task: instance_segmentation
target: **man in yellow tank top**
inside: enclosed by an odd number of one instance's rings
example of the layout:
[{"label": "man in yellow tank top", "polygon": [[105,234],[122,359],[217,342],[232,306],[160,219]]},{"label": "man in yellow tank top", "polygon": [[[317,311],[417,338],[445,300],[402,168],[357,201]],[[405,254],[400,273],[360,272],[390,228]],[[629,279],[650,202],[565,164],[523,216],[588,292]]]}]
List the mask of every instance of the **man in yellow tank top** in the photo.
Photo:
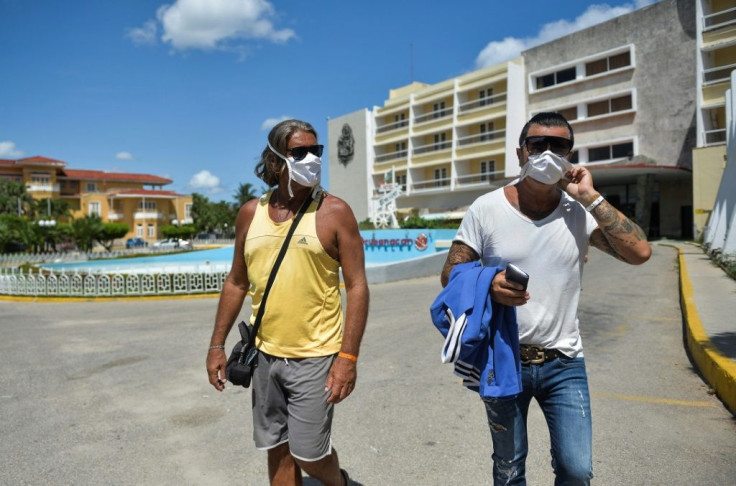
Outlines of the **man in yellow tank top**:
[{"label": "man in yellow tank top", "polygon": [[[272,128],[255,172],[271,189],[262,198],[251,200],[240,208],[236,223],[236,238],[232,268],[221,293],[206,363],[210,383],[221,392],[225,387],[225,340],[242,307],[246,294],[250,294],[252,303],[251,323],[255,320],[271,270],[294,217],[310,194],[314,197],[293,235],[270,292],[255,343],[258,350],[258,361],[252,379],[254,440],[258,449],[267,451],[270,484],[302,485],[302,470],[329,486],[349,484],[348,474],[339,466],[337,454],[330,441],[333,407],[352,393],[356,383],[358,354],[367,318],[369,295],[365,274],[363,244],[355,217],[347,203],[319,188],[322,146],[317,144],[317,133],[309,123],[288,119]],[[348,303],[344,315],[341,302],[339,271],[341,266]]]}]

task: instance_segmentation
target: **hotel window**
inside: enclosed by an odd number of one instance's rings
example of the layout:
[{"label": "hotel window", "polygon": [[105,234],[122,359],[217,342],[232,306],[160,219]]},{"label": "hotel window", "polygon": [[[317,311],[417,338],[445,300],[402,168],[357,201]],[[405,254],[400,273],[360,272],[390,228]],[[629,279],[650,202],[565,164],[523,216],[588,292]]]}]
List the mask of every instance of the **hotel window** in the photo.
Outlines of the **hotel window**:
[{"label": "hotel window", "polygon": [[541,76],[536,77],[536,88],[540,89],[571,81],[576,79],[576,69],[575,66]]},{"label": "hotel window", "polygon": [[576,105],[572,107],[559,110],[558,109],[558,113],[564,117],[567,121],[573,121],[577,119],[578,117],[578,109]]},{"label": "hotel window", "polygon": [[86,182],[86,192],[96,192],[96,184],[92,182],[88,182],[87,184]]},{"label": "hotel window", "polygon": [[439,134],[435,134],[434,137],[434,150],[442,150],[448,148],[450,144],[446,143],[446,135],[445,133],[441,133]]},{"label": "hotel window", "polygon": [[148,224],[147,230],[148,228],[147,236],[150,238],[155,237],[154,226],[153,224]]},{"label": "hotel window", "polygon": [[631,65],[631,60],[630,51],[625,52],[586,63],[585,66],[586,76],[591,76]]},{"label": "hotel window", "polygon": [[395,152],[398,157],[405,157],[407,154],[406,149],[407,151],[407,143],[405,142],[395,143]]},{"label": "hotel window", "polygon": [[481,161],[480,166],[480,181],[488,181],[493,179],[493,172],[495,172],[495,161],[492,160],[488,161]]},{"label": "hotel window", "polygon": [[434,175],[435,187],[440,187],[448,185],[449,181],[447,179],[447,168],[442,168],[434,169]]},{"label": "hotel window", "polygon": [[590,117],[603,115],[615,112],[628,110],[632,108],[632,102],[631,93],[623,96],[591,103],[587,105],[588,116]]},{"label": "hotel window", "polygon": [[155,201],[141,201],[139,204],[139,209],[146,211],[154,211],[157,209],[157,205]]},{"label": "hotel window", "polygon": [[488,104],[492,103],[491,99],[493,95],[493,88],[487,88],[489,89],[484,89],[479,91],[479,106],[484,106]]},{"label": "hotel window", "polygon": [[615,144],[608,146],[598,147],[592,148],[588,150],[588,161],[593,162],[616,159],[631,157],[633,156],[633,142],[627,142],[623,143]]},{"label": "hotel window", "polygon": [[398,128],[403,127],[407,125],[406,119],[406,115],[405,113],[401,113],[394,116],[394,128]]},{"label": "hotel window", "polygon": [[43,173],[32,173],[31,176],[31,183],[36,186],[51,186],[51,178],[49,174]]},{"label": "hotel window", "polygon": [[185,218],[187,219],[191,219],[192,217],[192,203],[188,203],[186,204],[185,205]]},{"label": "hotel window", "polygon": [[101,212],[100,211],[100,203],[98,202],[89,202],[88,207],[88,211],[89,215],[95,215],[99,216]]},{"label": "hotel window", "polygon": [[136,236],[140,238],[144,237],[143,236],[143,225],[139,223],[136,227]]},{"label": "hotel window", "polygon": [[444,117],[445,115],[445,103],[446,102],[443,101],[436,103],[433,106],[433,118],[437,118]]},{"label": "hotel window", "polygon": [[494,122],[489,122],[487,123],[482,123],[479,125],[480,141],[482,142],[493,139],[494,137],[492,132],[494,131]]},{"label": "hotel window", "polygon": [[397,175],[395,176],[396,180],[396,183],[400,185],[402,190],[405,191],[406,189],[406,184],[407,178],[406,174],[400,174],[402,175]]}]

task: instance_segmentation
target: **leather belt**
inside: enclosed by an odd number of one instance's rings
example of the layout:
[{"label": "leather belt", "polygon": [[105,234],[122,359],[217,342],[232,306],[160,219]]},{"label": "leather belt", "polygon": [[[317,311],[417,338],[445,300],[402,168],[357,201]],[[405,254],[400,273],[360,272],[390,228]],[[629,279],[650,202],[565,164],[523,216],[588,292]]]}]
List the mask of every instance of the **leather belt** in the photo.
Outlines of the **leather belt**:
[{"label": "leather belt", "polygon": [[555,349],[545,349],[539,346],[520,344],[520,359],[521,363],[526,365],[531,364],[542,364],[553,359],[564,357],[568,357],[565,354]]}]

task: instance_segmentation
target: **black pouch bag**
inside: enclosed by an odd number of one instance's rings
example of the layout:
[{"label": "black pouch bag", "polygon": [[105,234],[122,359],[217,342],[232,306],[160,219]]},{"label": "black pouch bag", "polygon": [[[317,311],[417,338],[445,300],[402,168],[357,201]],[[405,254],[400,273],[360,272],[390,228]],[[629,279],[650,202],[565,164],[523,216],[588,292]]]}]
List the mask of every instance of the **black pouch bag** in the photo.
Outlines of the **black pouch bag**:
[{"label": "black pouch bag", "polygon": [[242,386],[246,388],[250,386],[252,374],[254,369],[257,365],[257,349],[254,344],[254,330],[252,325],[248,325],[242,320],[238,326],[242,340],[236,343],[226,365],[226,379],[235,385]]}]

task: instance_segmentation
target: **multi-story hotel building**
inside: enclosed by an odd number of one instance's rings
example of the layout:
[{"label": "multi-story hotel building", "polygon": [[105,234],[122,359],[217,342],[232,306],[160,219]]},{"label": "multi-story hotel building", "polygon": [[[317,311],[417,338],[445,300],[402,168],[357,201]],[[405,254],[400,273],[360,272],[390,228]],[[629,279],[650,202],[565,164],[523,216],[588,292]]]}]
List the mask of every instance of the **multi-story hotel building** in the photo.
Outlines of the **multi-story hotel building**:
[{"label": "multi-story hotel building", "polygon": [[691,186],[692,152],[694,145],[695,93],[693,80],[695,76],[695,11],[691,1],[665,0],[528,50],[523,55],[527,76],[527,111],[529,116],[542,111],[559,111],[570,121],[575,133],[575,161],[590,168],[597,189],[615,206],[636,219],[650,236],[692,237],[692,191]]},{"label": "multi-story hotel building", "polygon": [[9,179],[24,183],[27,191],[34,199],[60,199],[69,203],[72,219],[97,214],[106,222],[122,222],[128,224],[130,231],[127,237],[137,236],[149,241],[154,241],[161,237],[161,226],[173,224],[186,224],[192,222],[191,213],[192,197],[161,189],[165,185],[170,184],[173,180],[149,174],[120,173],[90,170],[68,169],[65,162],[45,157],[37,156],[14,160],[0,160],[0,178]]},{"label": "multi-story hotel building", "polygon": [[696,0],[697,21],[696,54],[697,147],[693,151],[693,185],[694,219],[696,231],[700,234],[708,222],[726,162],[726,105],[725,92],[730,86],[731,73],[736,67],[736,3],[732,0]]},{"label": "multi-story hotel building", "polygon": [[330,190],[350,203],[359,219],[371,217],[377,190],[389,172],[405,191],[396,201],[399,214],[453,212],[467,207],[475,198],[493,188],[510,182],[520,172],[516,152],[523,122],[540,111],[559,111],[569,119],[575,132],[575,161],[590,168],[597,187],[612,203],[641,223],[651,236],[693,237],[693,203],[692,170],[697,127],[696,64],[696,5],[686,0],[662,1],[523,52],[520,58],[432,85],[417,83],[392,91],[383,106],[330,119],[328,123]]},{"label": "multi-story hotel building", "polygon": [[362,110],[330,120],[328,125],[330,180],[330,189],[349,203],[360,220],[369,217],[375,209],[373,194],[388,177],[402,186],[403,193],[398,202],[399,213],[417,210],[421,213],[451,210],[468,205],[470,201],[519,172],[515,157],[510,162],[506,154],[514,152],[514,137],[524,124],[523,110],[509,110],[508,106],[524,106],[523,71],[520,58],[512,61],[477,71],[433,85],[414,83],[391,91],[383,106],[369,110]]}]

